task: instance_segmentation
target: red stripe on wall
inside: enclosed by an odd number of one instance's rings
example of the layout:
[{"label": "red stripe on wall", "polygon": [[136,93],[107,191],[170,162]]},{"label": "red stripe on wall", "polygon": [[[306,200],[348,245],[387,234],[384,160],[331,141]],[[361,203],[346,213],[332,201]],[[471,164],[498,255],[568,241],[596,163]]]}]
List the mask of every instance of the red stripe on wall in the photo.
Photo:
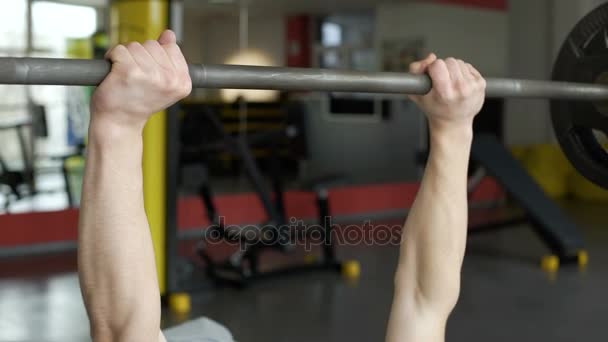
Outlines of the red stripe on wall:
[{"label": "red stripe on wall", "polygon": [[21,214],[12,214],[0,216],[0,247],[8,247],[32,244],[37,243],[47,243],[69,241],[76,241],[77,237],[78,213],[78,209],[71,209],[54,212],[36,212]]},{"label": "red stripe on wall", "polygon": [[448,4],[468,6],[478,7],[496,10],[504,11],[508,10],[508,0],[435,0],[436,2]]},{"label": "red stripe on wall", "polygon": [[[0,247],[11,247],[60,242],[72,242],[77,240],[78,210],[73,209],[55,212],[40,212],[5,215],[0,216]],[[354,215],[363,215],[403,209],[411,207],[420,184],[394,183],[396,184],[387,184],[347,187],[332,189],[329,195],[332,216]],[[226,224],[247,224],[264,222],[267,218],[262,206],[255,194],[251,193],[220,195],[214,198],[217,209],[220,215],[224,216]],[[178,205],[178,228],[183,231],[195,229],[209,225],[202,203],[197,197],[180,198]],[[285,194],[286,211],[288,216],[304,219],[313,219],[317,217],[316,198],[314,193],[298,191],[290,191]],[[505,198],[503,190],[493,179],[487,178],[480,185],[477,190],[471,197],[471,201],[487,201]]]}]

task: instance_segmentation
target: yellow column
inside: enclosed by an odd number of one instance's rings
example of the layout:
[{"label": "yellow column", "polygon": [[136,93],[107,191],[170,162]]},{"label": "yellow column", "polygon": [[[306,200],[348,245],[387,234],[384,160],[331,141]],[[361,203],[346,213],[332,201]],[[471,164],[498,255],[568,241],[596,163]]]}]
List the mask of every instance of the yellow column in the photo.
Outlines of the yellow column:
[{"label": "yellow column", "polygon": [[[155,251],[157,270],[161,295],[166,293],[165,235],[166,215],[166,112],[162,112],[154,115],[150,120],[144,130],[144,144],[143,163],[145,208],[149,222]],[[133,41],[143,42],[150,39],[156,39],[169,26],[169,0],[113,0],[111,8],[111,38],[113,45]]]}]

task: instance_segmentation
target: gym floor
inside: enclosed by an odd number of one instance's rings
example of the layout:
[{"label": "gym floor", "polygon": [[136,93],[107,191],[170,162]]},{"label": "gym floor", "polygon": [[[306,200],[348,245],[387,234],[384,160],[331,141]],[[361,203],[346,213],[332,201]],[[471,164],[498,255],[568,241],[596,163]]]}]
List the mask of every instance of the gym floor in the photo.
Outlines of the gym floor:
[{"label": "gym floor", "polygon": [[[608,262],[608,231],[606,227],[608,220],[603,204],[565,203],[566,210],[573,215],[584,232],[590,255],[590,267],[583,271],[574,266],[564,266],[556,276],[547,275],[538,267],[538,260],[547,251],[527,226],[519,226],[470,238],[462,279],[461,299],[448,325],[448,341],[562,341],[603,340],[605,336],[605,318],[608,314],[608,299],[604,296],[608,283],[608,270],[601,265]],[[228,327],[238,341],[307,341],[379,341],[383,339],[393,291],[392,282],[398,251],[395,247],[357,247],[340,247],[341,259],[358,259],[362,265],[362,278],[356,283],[349,283],[337,274],[314,273],[260,283],[246,290],[224,289],[205,292],[193,297],[193,313],[188,317],[178,317],[168,313],[163,314],[163,326],[168,327],[186,319],[204,315],[220,322]],[[73,253],[63,255],[38,257],[25,260],[0,260],[0,341],[88,341],[88,324],[80,296]],[[45,261],[45,270],[54,269],[42,275],[36,271],[40,261]]]}]

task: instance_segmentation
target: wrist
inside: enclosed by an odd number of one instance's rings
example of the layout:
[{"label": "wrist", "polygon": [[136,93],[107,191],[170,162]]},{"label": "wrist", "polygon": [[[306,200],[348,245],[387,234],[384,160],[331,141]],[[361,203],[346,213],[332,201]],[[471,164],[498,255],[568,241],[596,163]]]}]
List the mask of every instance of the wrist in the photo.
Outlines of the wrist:
[{"label": "wrist", "polygon": [[451,142],[454,144],[472,143],[473,135],[473,119],[453,122],[449,122],[438,120],[429,120],[429,132],[431,141],[435,140],[439,142],[446,141]]},{"label": "wrist", "polygon": [[472,124],[468,125],[450,124],[446,125],[429,125],[430,137],[430,151],[433,156],[442,156],[446,158],[464,158],[468,159],[473,139],[473,129]]},{"label": "wrist", "polygon": [[118,144],[122,144],[135,139],[141,140],[145,123],[129,122],[126,120],[115,120],[114,117],[126,117],[128,116],[116,113],[110,115],[106,115],[95,112],[91,114],[91,120],[89,130],[89,142],[97,145]]}]

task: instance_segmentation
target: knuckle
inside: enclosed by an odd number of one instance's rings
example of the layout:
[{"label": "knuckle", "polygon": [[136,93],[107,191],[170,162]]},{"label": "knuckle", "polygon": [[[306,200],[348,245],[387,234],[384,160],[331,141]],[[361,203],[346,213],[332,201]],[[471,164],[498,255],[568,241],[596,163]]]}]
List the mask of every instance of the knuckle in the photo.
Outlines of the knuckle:
[{"label": "knuckle", "polygon": [[439,59],[433,63],[432,66],[436,69],[434,70],[439,70],[444,69],[447,67],[447,63],[446,60],[440,59]]},{"label": "knuckle", "polygon": [[173,43],[168,45],[168,48],[175,50],[177,52],[181,52],[181,48],[177,43]]},{"label": "knuckle", "polygon": [[142,80],[142,76],[141,73],[134,69],[129,69],[126,73],[123,78],[125,84],[129,85],[138,83]]},{"label": "knuckle", "polygon": [[146,46],[155,46],[160,44],[157,41],[153,40],[146,40],[143,45]]},{"label": "knuckle", "polygon": [[189,80],[185,82],[182,82],[182,86],[180,90],[180,96],[183,97],[188,96],[192,91],[192,84]]},{"label": "knuckle", "polygon": [[113,52],[124,52],[128,50],[126,46],[122,44],[120,44],[116,45],[113,49]]},{"label": "knuckle", "polygon": [[182,78],[183,81],[181,82],[184,86],[185,89],[191,91],[191,90],[193,87],[193,83],[188,73],[185,73]]},{"label": "knuckle", "polygon": [[461,93],[464,93],[470,90],[470,86],[468,82],[462,80],[460,81],[455,82],[454,86],[457,91]]},{"label": "knuckle", "polygon": [[439,100],[442,102],[446,103],[455,100],[455,92],[448,88],[444,89],[442,89],[437,91],[436,93]]},{"label": "knuckle", "polygon": [[459,89],[459,94],[461,99],[470,97],[473,93],[473,88],[467,85],[468,86],[464,86]]},{"label": "knuckle", "polygon": [[174,93],[179,92],[180,86],[181,86],[179,81],[177,77],[174,76],[176,75],[172,75],[168,77],[166,76],[164,77],[164,81],[162,85],[168,93]]},{"label": "knuckle", "polygon": [[460,96],[454,91],[449,91],[444,94],[444,100],[447,102],[453,102],[459,100]]},{"label": "knuckle", "polygon": [[432,63],[429,67],[429,71],[435,72],[436,71],[440,70],[445,64],[446,63],[442,60],[437,60],[436,62]]},{"label": "knuckle", "polygon": [[138,42],[131,42],[126,45],[127,49],[131,50],[134,49],[141,47],[141,44]]}]

